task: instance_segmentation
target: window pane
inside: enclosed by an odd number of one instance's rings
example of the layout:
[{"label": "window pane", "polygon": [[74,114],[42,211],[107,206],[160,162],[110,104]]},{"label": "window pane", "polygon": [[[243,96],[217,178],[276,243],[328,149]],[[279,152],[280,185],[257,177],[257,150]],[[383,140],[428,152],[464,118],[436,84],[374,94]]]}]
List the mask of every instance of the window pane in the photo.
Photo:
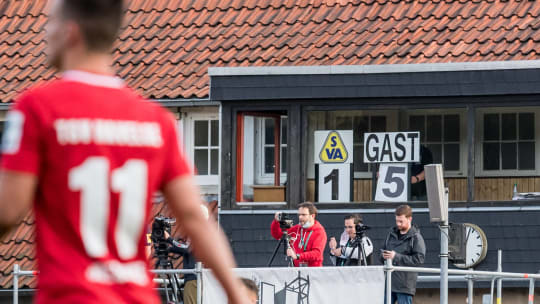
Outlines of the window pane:
[{"label": "window pane", "polygon": [[460,160],[460,145],[458,144],[445,144],[444,147],[444,169],[447,170],[459,170]]},{"label": "window pane", "polygon": [[499,170],[499,144],[497,143],[484,143],[483,146],[483,164],[484,170]]},{"label": "window pane", "polygon": [[425,141],[425,135],[424,120],[424,116],[420,115],[413,115],[409,117],[409,130],[413,132],[418,131],[420,132],[420,138],[421,142]]},{"label": "window pane", "polygon": [[208,150],[206,149],[196,149],[194,153],[194,158],[195,166],[197,170],[197,175],[208,175]]},{"label": "window pane", "polygon": [[265,147],[264,150],[264,154],[265,158],[264,163],[264,172],[267,173],[274,173],[274,147]]},{"label": "window pane", "polygon": [[218,146],[219,144],[219,121],[217,120],[211,120],[211,146]]},{"label": "window pane", "polygon": [[386,117],[384,116],[372,116],[371,119],[371,132],[385,132],[386,130]]},{"label": "window pane", "polygon": [[265,127],[265,139],[264,143],[267,144],[274,144],[274,120],[272,119],[264,119]]},{"label": "window pane", "polygon": [[281,142],[282,144],[286,144],[287,142],[287,119],[281,119]]},{"label": "window pane", "polygon": [[354,128],[353,126],[354,133],[354,143],[363,143],[363,137],[364,133],[369,132],[369,124],[368,117],[366,116],[356,116],[354,120]]},{"label": "window pane", "polygon": [[352,117],[348,116],[346,117],[336,117],[336,129],[339,130],[348,130],[352,129]]},{"label": "window pane", "polygon": [[194,131],[195,141],[194,139],[195,146],[208,146],[208,121],[204,120],[196,120],[194,124]]},{"label": "window pane", "polygon": [[282,147],[281,150],[281,173],[286,173],[287,171],[287,147]]},{"label": "window pane", "polygon": [[519,114],[519,139],[522,140],[534,139],[535,134],[534,129],[534,113],[523,113]]},{"label": "window pane", "polygon": [[459,143],[460,137],[460,122],[459,115],[445,115],[444,118],[444,140],[447,141],[458,141]]},{"label": "window pane", "polygon": [[519,145],[519,169],[522,170],[534,170],[535,168],[535,149],[534,142],[520,142]]},{"label": "window pane", "polygon": [[502,168],[503,169],[517,169],[517,150],[516,152],[517,147],[516,143],[502,143],[501,146]]},{"label": "window pane", "polygon": [[441,135],[442,131],[442,116],[438,115],[428,115],[430,116],[427,116],[426,137],[427,136],[426,140],[429,141],[441,141],[442,137]]},{"label": "window pane", "polygon": [[219,159],[218,161],[219,155],[219,150],[217,149],[212,149],[211,152],[211,163],[210,174],[213,175],[217,175],[218,173],[218,167]]},{"label": "window pane", "polygon": [[442,162],[442,145],[440,144],[430,144],[425,146],[432,152],[433,162],[435,164],[441,164]]},{"label": "window pane", "polygon": [[502,114],[502,140],[513,140],[517,139],[517,128],[516,123],[517,123],[516,119],[516,115],[515,113],[511,113],[509,114]]},{"label": "window pane", "polygon": [[363,160],[363,152],[364,146],[362,145],[358,145],[360,146],[354,146],[354,160],[353,158],[354,166],[354,171],[357,172],[368,172],[368,164],[364,163]]},{"label": "window pane", "polygon": [[497,114],[485,114],[484,117],[484,140],[499,140],[499,115]]}]

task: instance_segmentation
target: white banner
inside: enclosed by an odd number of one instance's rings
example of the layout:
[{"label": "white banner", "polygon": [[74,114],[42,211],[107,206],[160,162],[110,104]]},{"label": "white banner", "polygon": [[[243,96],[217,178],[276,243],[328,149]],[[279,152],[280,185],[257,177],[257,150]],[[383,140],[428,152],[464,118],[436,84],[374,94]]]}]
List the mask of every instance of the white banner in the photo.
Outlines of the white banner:
[{"label": "white banner", "polygon": [[[303,303],[318,304],[338,303],[343,304],[383,304],[384,298],[384,272],[382,266],[364,266],[360,267],[278,268],[252,268],[234,269],[239,276],[251,279],[256,283],[259,288],[260,304],[299,304]],[[203,294],[202,304],[216,304],[227,303],[225,293],[209,269],[205,269],[202,274]]]}]

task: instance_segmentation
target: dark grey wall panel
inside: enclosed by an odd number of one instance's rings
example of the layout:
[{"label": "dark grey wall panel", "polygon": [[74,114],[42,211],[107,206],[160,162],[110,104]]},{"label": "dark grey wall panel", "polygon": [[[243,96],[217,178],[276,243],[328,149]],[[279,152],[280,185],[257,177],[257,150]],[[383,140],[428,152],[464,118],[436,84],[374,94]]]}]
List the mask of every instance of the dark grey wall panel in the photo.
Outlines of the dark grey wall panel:
[{"label": "dark grey wall panel", "polygon": [[432,72],[398,73],[368,74],[326,74],[304,75],[251,75],[211,76],[210,99],[222,101],[243,100],[301,99],[391,97],[468,96],[522,94],[540,94],[540,71],[536,69],[516,69],[514,70],[456,71]]},{"label": "dark grey wall panel", "polygon": [[[510,272],[521,272],[536,273],[540,268],[540,243],[537,239],[540,235],[540,211],[485,211],[483,212],[455,212],[450,215],[450,222],[465,222],[474,223],[480,226],[486,234],[488,239],[488,253],[486,259],[476,268],[480,270],[497,270],[497,249],[503,249],[503,270]],[[221,214],[221,223],[231,242],[236,259],[240,267],[264,267],[270,258],[277,241],[270,236],[270,225],[273,214],[256,214],[252,215],[240,214]],[[413,221],[420,229],[425,239],[427,248],[426,267],[439,267],[439,231],[436,225],[429,223],[428,213],[418,213],[413,215]],[[363,215],[365,223],[373,228],[366,232],[378,249],[382,246],[389,227],[394,226],[394,215],[390,213],[371,213]],[[328,236],[339,236],[343,230],[343,214],[320,214],[318,219],[326,228]],[[285,266],[284,254],[280,251],[273,265]],[[324,265],[330,265],[328,258],[328,248],[326,248]]]}]

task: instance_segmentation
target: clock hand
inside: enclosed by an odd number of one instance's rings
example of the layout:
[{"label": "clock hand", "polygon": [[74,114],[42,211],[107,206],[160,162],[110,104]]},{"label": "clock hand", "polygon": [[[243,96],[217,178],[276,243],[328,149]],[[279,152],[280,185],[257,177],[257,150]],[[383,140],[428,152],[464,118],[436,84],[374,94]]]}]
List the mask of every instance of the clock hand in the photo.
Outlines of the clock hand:
[{"label": "clock hand", "polygon": [[468,227],[467,226],[468,230],[466,238],[466,242],[467,242],[472,231],[472,228]]}]

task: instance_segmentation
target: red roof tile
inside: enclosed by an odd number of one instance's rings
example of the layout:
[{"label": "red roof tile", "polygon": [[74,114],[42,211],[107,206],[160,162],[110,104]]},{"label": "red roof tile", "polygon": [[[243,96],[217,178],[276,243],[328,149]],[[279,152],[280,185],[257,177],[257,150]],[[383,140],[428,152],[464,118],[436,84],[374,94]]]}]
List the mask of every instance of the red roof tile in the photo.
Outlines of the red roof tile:
[{"label": "red roof tile", "polygon": [[[540,5],[539,1],[451,0],[306,0],[198,1],[130,0],[126,10],[124,26],[114,52],[118,73],[143,95],[155,98],[203,98],[208,96],[208,78],[205,71],[210,66],[375,64],[539,59],[540,27]],[[46,70],[44,34],[45,15],[43,11],[46,0],[3,1],[0,5],[0,60],[0,101],[10,102],[17,93],[39,80],[50,79],[55,74]]]}]

